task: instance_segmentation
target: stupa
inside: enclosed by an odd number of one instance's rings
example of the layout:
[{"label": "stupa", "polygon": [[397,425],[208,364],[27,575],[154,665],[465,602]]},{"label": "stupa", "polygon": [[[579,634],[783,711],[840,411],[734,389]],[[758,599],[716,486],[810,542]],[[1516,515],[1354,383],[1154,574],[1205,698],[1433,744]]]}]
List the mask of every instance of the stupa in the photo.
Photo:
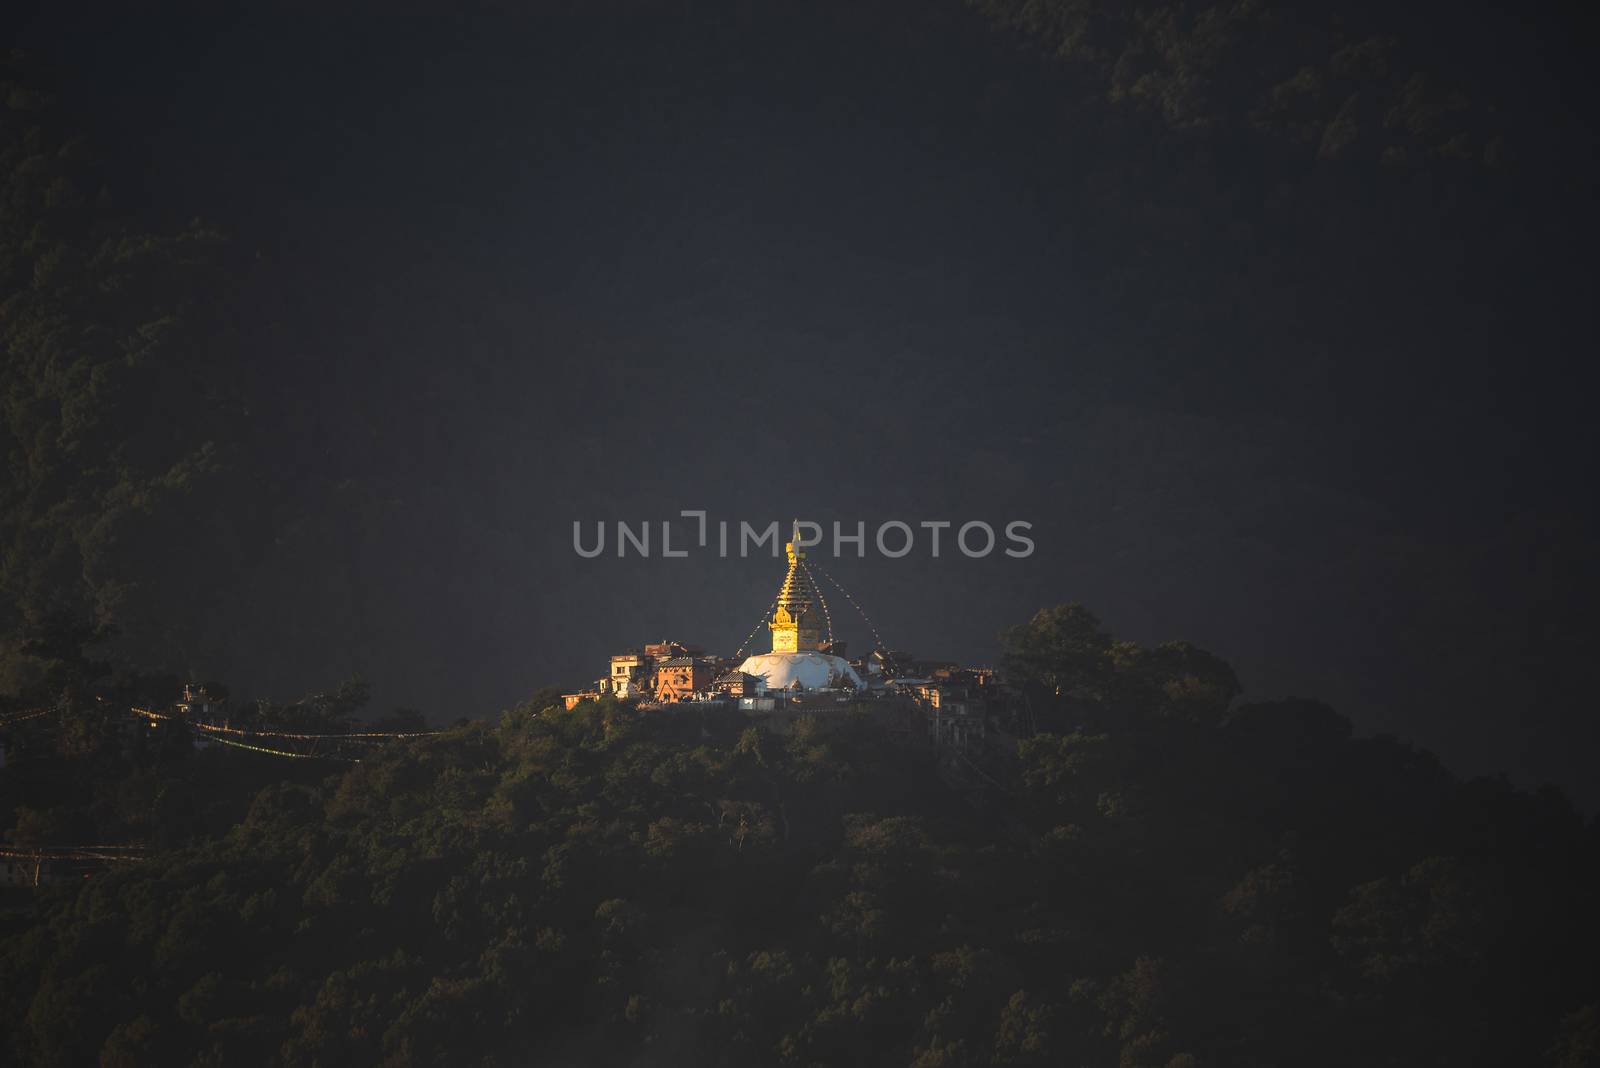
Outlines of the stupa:
[{"label": "stupa", "polygon": [[809,570],[805,565],[796,521],[790,541],[785,544],[788,567],[769,626],[772,641],[771,652],[753,655],[744,660],[739,670],[760,680],[767,691],[822,690],[861,690],[866,685],[853,667],[843,658],[824,651],[827,647],[820,596],[813,586]]}]

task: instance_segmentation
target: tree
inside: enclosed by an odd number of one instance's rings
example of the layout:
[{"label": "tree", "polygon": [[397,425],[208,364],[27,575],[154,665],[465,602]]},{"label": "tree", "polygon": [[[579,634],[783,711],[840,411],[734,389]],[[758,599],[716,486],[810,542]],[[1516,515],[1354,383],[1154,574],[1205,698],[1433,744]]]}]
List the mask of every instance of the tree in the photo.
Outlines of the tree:
[{"label": "tree", "polygon": [[1023,684],[1041,686],[1058,697],[1067,698],[1082,697],[1094,700],[1103,699],[1112,671],[1112,641],[1092,612],[1080,604],[1071,603],[1040,610],[1027,624],[1009,628],[1002,634],[1007,674]]},{"label": "tree", "polygon": [[18,656],[17,628],[26,620],[66,618],[94,627],[116,620],[126,639],[167,657],[201,639],[190,595],[231,563],[228,537],[211,535],[224,493],[220,474],[238,457],[239,379],[222,300],[224,244],[218,233],[198,223],[175,229],[144,228],[120,213],[106,192],[106,173],[50,95],[38,88],[42,76],[13,55],[0,66],[0,328],[0,454],[10,475],[0,486],[0,662]]}]

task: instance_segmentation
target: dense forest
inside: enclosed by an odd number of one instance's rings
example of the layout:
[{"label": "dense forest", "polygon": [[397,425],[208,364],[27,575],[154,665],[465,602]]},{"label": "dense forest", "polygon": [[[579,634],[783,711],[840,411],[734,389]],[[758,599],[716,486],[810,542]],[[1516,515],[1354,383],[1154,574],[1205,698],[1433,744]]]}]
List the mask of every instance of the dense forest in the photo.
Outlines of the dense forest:
[{"label": "dense forest", "polygon": [[[1150,649],[1113,639],[1086,609],[1066,604],[1007,632],[1009,671],[1033,696],[1039,726],[982,804],[938,776],[932,751],[855,715],[807,717],[782,733],[730,711],[641,712],[607,698],[567,711],[546,692],[488,722],[465,723],[346,767],[190,746],[179,726],[145,733],[131,746],[107,702],[78,702],[14,735],[19,768],[48,763],[54,796],[26,795],[9,834],[23,843],[77,835],[138,837],[160,850],[148,860],[12,901],[5,922],[0,979],[9,1056],[28,1065],[638,1064],[969,1065],[1593,1065],[1600,1050],[1600,991],[1593,972],[1600,841],[1559,792],[1453,778],[1426,753],[1388,738],[1353,739],[1348,721],[1314,700],[1240,704],[1228,665],[1182,642]],[[334,730],[361,708],[359,686],[323,699],[259,713]],[[97,668],[81,651],[57,646],[42,668],[83,680]]]}]

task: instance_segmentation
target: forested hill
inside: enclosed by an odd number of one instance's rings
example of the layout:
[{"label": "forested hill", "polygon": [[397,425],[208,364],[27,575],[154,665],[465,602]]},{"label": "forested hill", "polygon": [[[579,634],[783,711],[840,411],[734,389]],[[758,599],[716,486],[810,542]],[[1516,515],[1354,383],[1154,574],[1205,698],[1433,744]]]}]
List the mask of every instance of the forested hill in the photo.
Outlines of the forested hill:
[{"label": "forested hill", "polygon": [[24,1065],[1060,1065],[1595,1065],[1600,999],[1592,964],[1600,870],[1595,834],[1555,790],[1528,794],[1494,781],[1458,782],[1426,754],[1390,739],[1353,739],[1343,718],[1310,700],[1228,707],[1228,666],[1184,644],[1149,650],[1110,639],[1081,608],[1061,607],[1008,634],[1015,676],[1035,687],[1042,732],[1022,743],[1006,794],[977,809],[943,783],[927,750],[851,716],[807,719],[781,734],[732,712],[641,713],[605,700],[567,712],[543,694],[491,723],[465,724],[326,777],[296,760],[283,765],[255,754],[164,745],[106,758],[87,792],[97,813],[119,804],[164,812],[169,846],[149,861],[41,892],[7,920],[0,965],[7,1056]]}]

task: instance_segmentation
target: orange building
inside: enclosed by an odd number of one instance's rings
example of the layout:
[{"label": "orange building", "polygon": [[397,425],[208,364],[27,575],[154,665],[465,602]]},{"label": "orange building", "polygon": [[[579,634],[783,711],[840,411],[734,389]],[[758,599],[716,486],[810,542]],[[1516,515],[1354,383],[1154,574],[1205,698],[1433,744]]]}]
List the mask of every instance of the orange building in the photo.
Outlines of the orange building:
[{"label": "orange building", "polygon": [[656,700],[664,702],[692,699],[695,694],[708,691],[715,676],[716,665],[706,658],[691,656],[675,656],[656,663],[655,688]]}]

